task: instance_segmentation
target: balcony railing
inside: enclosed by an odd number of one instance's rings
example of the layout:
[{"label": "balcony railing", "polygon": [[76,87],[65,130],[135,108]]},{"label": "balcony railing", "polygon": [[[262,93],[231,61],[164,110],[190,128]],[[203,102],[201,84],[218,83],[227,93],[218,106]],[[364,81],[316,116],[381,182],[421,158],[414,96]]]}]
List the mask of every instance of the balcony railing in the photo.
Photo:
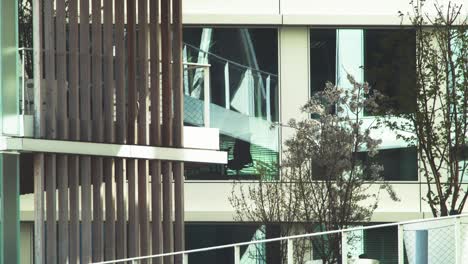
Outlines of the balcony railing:
[{"label": "balcony railing", "polygon": [[[384,260],[364,258],[363,252],[357,244],[362,242],[362,233],[367,230],[375,230],[394,227],[398,240],[396,251],[398,264],[439,263],[451,263],[460,264],[468,258],[468,251],[465,250],[468,245],[468,214],[452,216],[376,225],[313,233],[244,242],[175,252],[110,261],[98,262],[93,264],[107,264],[128,262],[137,263],[141,261],[175,255],[184,255],[184,264],[190,263],[190,255],[225,249],[232,249],[234,253],[234,264],[249,263],[248,258],[264,258],[264,245],[268,243],[279,243],[284,245],[284,258],[286,264],[293,264],[297,262],[297,256],[294,249],[301,243],[318,243],[327,239],[320,239],[338,236],[341,240],[340,253],[341,263],[346,264],[358,263],[377,264]],[[311,246],[305,260],[301,258],[301,263],[322,263],[322,259],[314,259],[313,250]],[[248,247],[241,256],[241,247]]]}]

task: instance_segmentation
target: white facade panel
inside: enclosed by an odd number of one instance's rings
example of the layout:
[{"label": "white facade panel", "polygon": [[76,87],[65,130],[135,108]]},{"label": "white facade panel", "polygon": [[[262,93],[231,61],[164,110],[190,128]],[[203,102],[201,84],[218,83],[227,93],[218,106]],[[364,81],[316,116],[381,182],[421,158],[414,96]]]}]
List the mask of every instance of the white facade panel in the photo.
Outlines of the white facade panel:
[{"label": "white facade panel", "polygon": [[[300,111],[300,107],[306,104],[309,99],[309,33],[309,29],[304,27],[282,27],[279,32],[280,34],[280,85],[280,100],[281,122],[286,123],[292,118],[300,120],[308,117]],[[283,142],[291,136],[294,132],[291,128],[282,127],[282,138]]]},{"label": "white facade panel", "polygon": [[383,0],[356,0],[352,1],[340,0],[330,0],[326,1],[316,0],[281,0],[281,13],[285,15],[300,14],[305,14],[310,15],[314,14],[329,15],[366,15],[370,14],[389,15],[393,15],[397,16],[397,12],[408,6],[408,0],[395,0],[391,1]]},{"label": "white facade panel", "polygon": [[229,1],[221,0],[184,0],[184,13],[187,14],[228,14],[226,15],[233,14],[259,14],[257,15],[263,14],[264,15],[279,14],[279,0],[253,0],[255,1],[247,0]]}]

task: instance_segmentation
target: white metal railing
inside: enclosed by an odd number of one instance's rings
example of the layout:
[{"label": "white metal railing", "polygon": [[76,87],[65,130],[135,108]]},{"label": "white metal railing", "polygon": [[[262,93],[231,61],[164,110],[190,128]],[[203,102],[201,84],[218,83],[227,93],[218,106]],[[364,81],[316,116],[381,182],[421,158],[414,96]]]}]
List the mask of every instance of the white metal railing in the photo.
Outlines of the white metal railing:
[{"label": "white metal railing", "polygon": [[[342,243],[341,254],[348,257],[348,244],[347,235],[352,232],[374,229],[389,227],[398,227],[398,264],[404,264],[404,249],[410,247],[409,242],[405,240],[405,232],[421,231],[438,230],[442,228],[453,228],[453,235],[455,239],[453,239],[453,261],[444,257],[445,263],[450,263],[461,264],[463,260],[462,251],[468,244],[468,228],[462,232],[462,225],[468,225],[468,214],[462,215],[458,215],[435,218],[415,220],[393,223],[351,228],[321,232],[311,233],[282,237],[244,242],[203,248],[174,252],[145,256],[106,261],[91,263],[94,264],[107,264],[128,262],[135,263],[139,263],[139,261],[170,256],[183,255],[184,264],[187,264],[189,254],[232,248],[234,252],[234,264],[240,264],[240,247],[259,244],[275,242],[286,241],[287,245],[287,264],[294,264],[294,246],[293,241],[297,239],[310,238],[327,235],[336,234],[341,234]],[[353,263],[349,258],[343,257],[342,264],[346,264]],[[445,246],[444,251],[447,251],[447,244],[443,241],[444,237],[440,237]],[[414,258],[408,263],[418,263]],[[421,256],[426,258],[426,264],[428,256]]]}]

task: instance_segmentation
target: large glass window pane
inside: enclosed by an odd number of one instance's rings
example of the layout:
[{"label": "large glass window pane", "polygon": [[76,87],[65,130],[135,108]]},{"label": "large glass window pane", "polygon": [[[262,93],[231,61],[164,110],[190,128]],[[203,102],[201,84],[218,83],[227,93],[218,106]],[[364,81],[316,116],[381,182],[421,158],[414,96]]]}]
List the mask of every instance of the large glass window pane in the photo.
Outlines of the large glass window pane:
[{"label": "large glass window pane", "polygon": [[330,82],[335,83],[336,73],[336,29],[312,29],[310,32],[310,76],[311,94],[318,91],[323,91],[326,82]]},{"label": "large glass window pane", "polygon": [[[236,243],[248,241],[265,239],[265,227],[253,224],[226,224],[204,223],[196,224],[186,224],[186,249],[188,250],[220,245]],[[199,253],[189,254],[188,259],[188,263],[234,263],[234,252],[233,248],[223,249]],[[246,263],[265,264],[265,244],[255,245],[240,247],[240,251],[241,263]]]},{"label": "large glass window pane", "polygon": [[[190,164],[187,168],[186,174],[189,179],[244,179],[259,178],[258,166],[267,166],[275,169],[278,162],[279,128],[272,128],[272,124],[278,120],[278,38],[276,29],[266,28],[209,28],[187,27],[184,31],[184,47],[183,51],[185,64],[184,78],[185,104],[184,121],[187,126],[202,126],[206,125],[205,119],[209,119],[209,126],[220,130],[220,149],[229,153],[229,161],[227,165]],[[209,99],[209,116],[204,116],[204,104]],[[210,75],[205,75],[208,70]],[[210,96],[205,95],[209,92]]]},{"label": "large glass window pane", "polygon": [[361,257],[378,260],[382,264],[394,264],[398,263],[398,233],[396,227],[384,227],[386,228],[369,229],[364,231],[364,255]]},{"label": "large glass window pane", "polygon": [[310,29],[310,67],[311,93],[323,89],[325,82],[330,81],[345,89],[350,86],[346,77],[348,73],[352,74],[358,82],[365,81],[369,82],[373,90],[378,90],[388,98],[379,102],[383,106],[381,111],[374,113],[364,111],[364,115],[374,115],[382,114],[385,107],[399,113],[410,113],[414,111],[416,97],[415,92],[415,80],[416,36],[414,30],[402,29]]},{"label": "large glass window pane", "polygon": [[399,113],[409,113],[414,112],[416,104],[415,88],[416,80],[416,64],[415,60],[416,56],[416,36],[414,30],[391,29],[365,29],[364,34],[365,64],[364,66],[365,80],[370,84],[372,88],[377,90],[389,97],[387,101],[381,101],[380,104]]}]

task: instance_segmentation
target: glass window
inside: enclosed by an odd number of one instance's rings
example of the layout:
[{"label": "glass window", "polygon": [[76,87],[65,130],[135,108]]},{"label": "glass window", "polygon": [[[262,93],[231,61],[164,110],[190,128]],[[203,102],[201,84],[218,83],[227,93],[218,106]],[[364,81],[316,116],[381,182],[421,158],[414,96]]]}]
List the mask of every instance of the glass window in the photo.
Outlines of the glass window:
[{"label": "glass window", "polygon": [[310,76],[311,94],[318,91],[323,91],[326,82],[330,82],[335,83],[336,73],[336,29],[312,29],[310,32]]},{"label": "glass window", "polygon": [[379,150],[378,154],[372,158],[368,156],[367,152],[359,152],[358,157],[363,163],[372,161],[382,165],[383,167],[382,175],[384,180],[391,181],[418,181],[417,160],[417,152],[416,148],[410,147],[412,148],[403,148],[389,149]]},{"label": "glass window", "polygon": [[414,30],[390,29],[385,30],[381,29],[366,29],[364,32],[364,55],[365,59],[364,72],[364,79],[375,89],[387,96],[389,100],[378,102],[385,107],[389,108],[398,113],[411,113],[415,111],[416,101],[415,87],[416,81],[416,35]]},{"label": "glass window", "polygon": [[[417,153],[416,148],[397,148],[395,149],[389,149],[379,150],[379,153],[373,157],[368,156],[367,152],[358,152],[357,158],[364,164],[370,162],[374,162],[383,166],[383,171],[380,173],[384,180],[389,181],[418,181],[417,164]],[[325,179],[326,175],[325,172],[326,168],[322,167],[313,161],[312,166],[312,174],[314,179],[321,180]]]},{"label": "glass window", "polygon": [[[204,223],[197,224],[193,223],[186,224],[186,244],[185,246],[187,250],[227,244],[238,243],[248,241],[266,239],[265,227],[253,224],[226,224]],[[234,264],[234,252],[232,248],[189,254],[188,263],[219,263]],[[258,245],[253,245],[240,247],[240,251],[241,263],[264,263],[265,255],[265,247],[262,243]]]},{"label": "glass window", "polygon": [[[183,56],[185,64],[184,69],[184,104],[185,108],[184,117],[184,125],[195,126],[204,126],[208,117],[210,127],[218,128],[220,132],[220,149],[229,153],[228,165],[188,164],[186,174],[188,179],[251,179],[259,177],[258,166],[266,166],[274,170],[273,177],[277,177],[276,167],[278,163],[279,131],[278,127],[272,128],[272,124],[278,121],[278,38],[277,29],[269,28],[212,28],[188,27],[184,30],[184,41]],[[204,107],[206,99],[209,99],[209,116],[205,116]],[[209,92],[209,98],[204,96]]]},{"label": "glass window", "polygon": [[364,231],[364,254],[361,258],[366,258],[378,260],[382,264],[392,264],[398,262],[398,234],[397,227],[393,226],[388,227],[373,229],[369,229]]},{"label": "glass window", "polygon": [[310,83],[311,94],[323,89],[325,82],[329,81],[346,89],[349,85],[345,74],[350,73],[360,82],[366,81],[370,83],[372,90],[378,90],[388,98],[379,102],[383,107],[381,112],[371,113],[364,111],[364,115],[371,115],[382,114],[385,107],[399,113],[409,113],[414,112],[416,99],[415,93],[416,73],[416,35],[414,30],[400,29],[310,29]]}]

